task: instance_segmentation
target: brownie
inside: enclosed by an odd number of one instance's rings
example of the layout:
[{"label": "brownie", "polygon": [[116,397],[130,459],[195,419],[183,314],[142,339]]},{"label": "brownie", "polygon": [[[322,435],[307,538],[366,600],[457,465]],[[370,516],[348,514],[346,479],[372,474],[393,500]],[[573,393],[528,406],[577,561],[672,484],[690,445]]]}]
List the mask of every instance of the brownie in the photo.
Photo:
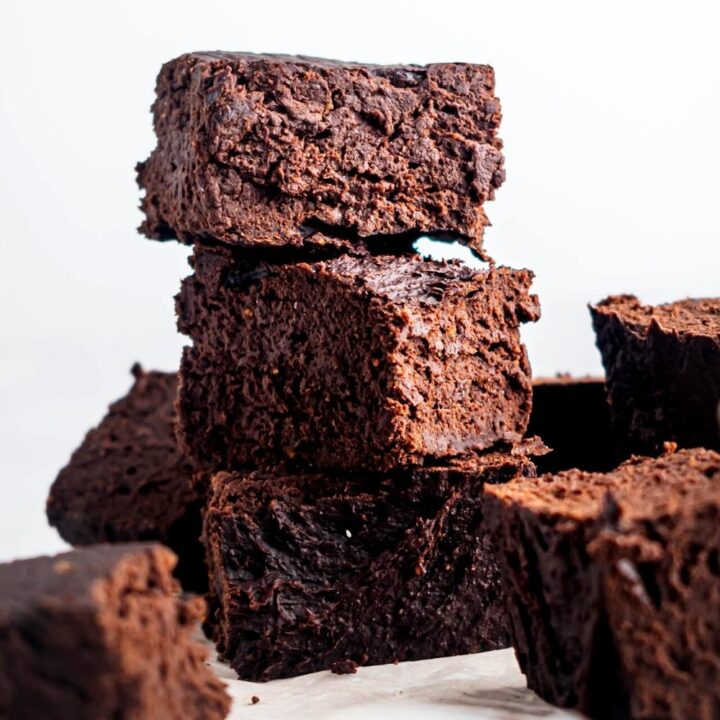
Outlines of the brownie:
[{"label": "brownie", "polygon": [[681,448],[698,446],[720,449],[720,433],[718,429],[718,406],[720,402],[720,299],[690,299],[658,306],[643,305],[634,295],[609,297],[591,309],[598,344],[606,370],[608,395],[611,408],[613,431],[618,452],[624,456],[631,454],[658,454],[666,441],[676,442]]},{"label": "brownie", "polygon": [[222,682],[205,666],[207,650],[190,638],[205,609],[201,598],[180,599],[171,573],[176,559],[168,549],[152,544],[97,545],[51,557],[39,557],[0,565],[0,717],[16,720],[64,720],[157,720],[183,718],[210,720],[226,717],[230,703]]},{"label": "brownie", "polygon": [[547,700],[561,706],[574,707],[596,718],[716,718],[720,703],[720,624],[717,613],[720,585],[717,563],[720,534],[720,455],[712,450],[690,449],[653,458],[633,458],[606,475],[572,470],[531,480],[517,479],[505,485],[486,487],[486,526],[497,543],[514,647],[529,687]]},{"label": "brownie", "polygon": [[53,484],[47,503],[48,520],[71,545],[80,546],[102,542],[157,540],[171,547],[179,557],[177,573],[185,588],[201,591],[207,587],[207,572],[204,562],[204,552],[199,539],[201,528],[200,506],[202,502],[200,493],[193,484],[193,477],[200,469],[179,450],[175,435],[176,415],[177,374],[144,370],[137,364],[132,370],[135,380],[128,394],[111,405],[107,414],[98,426],[91,429]]},{"label": "brownie", "polygon": [[481,273],[458,262],[428,262],[417,257],[346,256],[310,263],[245,262],[225,248],[196,247],[193,274],[184,281],[178,300],[179,329],[191,337],[192,346],[184,348],[179,396],[180,438],[190,455],[217,468],[268,467],[285,458],[324,469],[383,471],[407,464],[439,463],[442,459],[519,441],[525,433],[530,413],[532,390],[528,359],[519,335],[519,324],[539,318],[537,298],[528,294],[532,272],[495,267]]},{"label": "brownie", "polygon": [[494,71],[489,66],[455,63],[420,66],[372,66],[303,57],[216,52],[186,54],[166,64],[160,72],[153,111],[157,145],[149,159],[138,166],[145,220],[140,230],[157,239],[177,238],[187,242],[211,239],[247,247],[303,246],[308,239],[308,228],[323,226],[344,229],[355,244],[372,235],[402,235],[409,232],[451,233],[479,251],[487,220],[482,207],[504,180],[502,144],[496,133],[501,119],[500,103],[494,94]]},{"label": "brownie", "polygon": [[242,679],[263,681],[326,669],[352,673],[358,666],[454,655],[506,647],[510,643],[501,603],[494,549],[483,529],[483,484],[503,482],[519,474],[534,475],[533,462],[517,454],[492,454],[447,467],[403,469],[387,474],[300,473],[285,475],[256,471],[220,473],[212,478],[204,528],[210,571],[209,624],[221,658],[230,663]]},{"label": "brownie", "polygon": [[539,473],[554,472],[574,468],[591,471],[608,471],[617,465],[610,427],[610,415],[606,395],[604,379],[592,377],[572,377],[568,375],[561,375],[551,378],[538,378],[533,381],[533,399],[528,434],[540,436],[552,452],[535,460]]}]

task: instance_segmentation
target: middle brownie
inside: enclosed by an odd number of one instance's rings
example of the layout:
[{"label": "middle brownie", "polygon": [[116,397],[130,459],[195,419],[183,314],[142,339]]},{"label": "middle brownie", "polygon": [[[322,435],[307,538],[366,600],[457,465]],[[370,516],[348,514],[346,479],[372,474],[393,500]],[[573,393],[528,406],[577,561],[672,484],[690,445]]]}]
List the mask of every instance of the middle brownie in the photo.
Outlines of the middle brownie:
[{"label": "middle brownie", "polygon": [[434,262],[415,256],[343,256],[323,261],[276,264],[240,259],[229,249],[200,246],[194,251],[194,274],[185,280],[178,298],[179,327],[194,343],[184,351],[179,396],[180,438],[192,456],[218,467],[267,466],[291,458],[305,465],[331,469],[383,471],[403,465],[417,465],[519,441],[527,430],[532,392],[529,363],[519,335],[519,324],[539,318],[538,299],[529,293],[532,272],[502,268],[476,271],[458,262]]},{"label": "middle brownie", "polygon": [[273,474],[258,472],[219,473],[212,478],[203,530],[210,573],[209,623],[221,657],[232,665],[242,679],[267,680],[327,669],[350,673],[357,666],[462,654],[507,647],[509,640],[494,549],[484,530],[483,484],[504,482],[518,476],[535,476],[534,464],[522,456],[494,453],[450,467],[407,469],[386,474],[360,473]]}]

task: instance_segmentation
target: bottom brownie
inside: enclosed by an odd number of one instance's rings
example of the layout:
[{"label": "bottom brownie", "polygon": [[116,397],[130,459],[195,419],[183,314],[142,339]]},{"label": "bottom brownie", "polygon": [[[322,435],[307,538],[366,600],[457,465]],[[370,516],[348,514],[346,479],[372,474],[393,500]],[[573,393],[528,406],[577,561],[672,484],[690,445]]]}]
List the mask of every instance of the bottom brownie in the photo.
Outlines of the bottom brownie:
[{"label": "bottom brownie", "polygon": [[178,447],[175,437],[177,374],[143,370],[137,365],[132,369],[135,381],[127,395],[112,404],[100,424],[89,431],[53,484],[47,503],[48,519],[66,541],[77,546],[106,542],[159,541],[169,546],[180,557],[176,573],[186,589],[203,592],[207,587],[207,575],[199,536],[201,531],[201,498],[193,482],[198,466],[187,459]]},{"label": "bottom brownie", "polygon": [[686,450],[656,458],[634,458],[607,475],[570,471],[528,482],[520,480],[487,489],[486,522],[497,537],[514,647],[529,687],[551,703],[579,709],[596,718],[701,718],[708,720],[720,717],[720,621],[717,610],[720,599],[720,454],[706,450]]},{"label": "bottom brownie", "polygon": [[119,720],[174,720],[179,717],[198,720],[215,720],[226,716],[230,703],[222,682],[205,666],[206,650],[189,638],[205,607],[200,599],[182,600],[176,596],[177,585],[170,575],[176,560],[172,552],[158,545],[130,544],[87,548],[52,557],[43,557],[0,565],[0,717],[15,720]]},{"label": "bottom brownie", "polygon": [[346,673],[357,666],[469,653],[505,647],[509,644],[493,548],[483,529],[482,486],[536,473],[533,463],[524,457],[494,454],[457,466],[409,470],[386,475],[313,474],[278,476],[256,473],[220,473],[212,478],[204,529],[210,576],[210,626],[220,654],[243,679],[266,680],[328,669]]}]

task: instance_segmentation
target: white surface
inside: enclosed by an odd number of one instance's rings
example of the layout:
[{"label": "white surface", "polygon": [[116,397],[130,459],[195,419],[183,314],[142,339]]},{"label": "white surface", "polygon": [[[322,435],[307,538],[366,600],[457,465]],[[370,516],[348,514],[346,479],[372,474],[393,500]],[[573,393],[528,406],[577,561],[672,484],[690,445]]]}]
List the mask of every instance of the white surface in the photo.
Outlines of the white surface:
[{"label": "white surface", "polygon": [[[325,672],[267,683],[240,682],[228,666],[215,662],[211,665],[227,683],[233,702],[230,720],[275,720],[280,717],[296,720],[347,720],[388,717],[398,720],[420,720],[427,718],[493,720],[545,718],[549,720],[571,720],[581,718],[578,714],[560,710],[548,705],[527,689],[511,649],[473,655],[390,665],[360,668],[356,674],[340,676]],[[258,697],[261,701],[253,706],[252,696]]]}]

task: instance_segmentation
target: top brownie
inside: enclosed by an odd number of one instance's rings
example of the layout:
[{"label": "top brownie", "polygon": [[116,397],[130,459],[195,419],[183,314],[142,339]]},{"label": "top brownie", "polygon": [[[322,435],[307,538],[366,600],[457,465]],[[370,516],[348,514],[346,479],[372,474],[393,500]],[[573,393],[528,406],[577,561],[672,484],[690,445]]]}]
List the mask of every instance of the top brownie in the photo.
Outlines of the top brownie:
[{"label": "top brownie", "polygon": [[502,144],[496,133],[501,119],[500,103],[494,94],[494,71],[490,66],[454,63],[419,66],[371,66],[300,57],[219,53],[189,53],[167,63],[160,72],[153,112],[158,144],[147,161],[139,165],[139,183],[146,192],[141,204],[146,217],[141,229],[148,237],[192,242],[208,238],[246,247],[312,246],[312,228],[340,228],[351,244],[362,244],[367,236],[405,234],[452,234],[480,252],[486,219],[482,207],[504,180]]}]

